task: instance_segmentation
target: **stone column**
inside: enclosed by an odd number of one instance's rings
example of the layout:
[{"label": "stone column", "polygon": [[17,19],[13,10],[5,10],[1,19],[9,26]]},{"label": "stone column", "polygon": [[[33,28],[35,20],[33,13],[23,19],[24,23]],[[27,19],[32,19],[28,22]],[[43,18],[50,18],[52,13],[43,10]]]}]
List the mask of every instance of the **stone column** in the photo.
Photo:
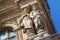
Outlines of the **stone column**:
[{"label": "stone column", "polygon": [[20,40],[19,39],[18,31],[15,31],[16,36],[16,40]]},{"label": "stone column", "polygon": [[23,40],[25,40],[29,37],[27,37],[27,33],[24,33],[22,29],[22,32]]},{"label": "stone column", "polygon": [[20,29],[18,30],[19,40],[23,40],[22,29]]}]

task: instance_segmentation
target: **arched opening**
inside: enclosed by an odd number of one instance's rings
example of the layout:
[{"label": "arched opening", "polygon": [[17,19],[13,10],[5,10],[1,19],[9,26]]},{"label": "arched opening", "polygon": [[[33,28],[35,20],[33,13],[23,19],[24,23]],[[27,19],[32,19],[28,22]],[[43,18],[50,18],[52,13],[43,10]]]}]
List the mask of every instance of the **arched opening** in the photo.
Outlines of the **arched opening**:
[{"label": "arched opening", "polygon": [[15,35],[15,31],[14,33],[13,28],[9,27],[3,27],[1,31],[0,29],[0,40],[16,40]]}]

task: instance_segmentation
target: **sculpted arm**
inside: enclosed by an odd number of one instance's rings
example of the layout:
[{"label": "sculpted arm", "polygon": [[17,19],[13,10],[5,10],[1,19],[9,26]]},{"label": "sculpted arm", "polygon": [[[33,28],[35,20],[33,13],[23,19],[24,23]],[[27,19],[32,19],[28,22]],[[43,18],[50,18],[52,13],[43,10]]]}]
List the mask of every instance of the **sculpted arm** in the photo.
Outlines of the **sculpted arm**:
[{"label": "sculpted arm", "polygon": [[32,10],[30,13],[30,17],[33,18],[32,12],[33,14]]}]

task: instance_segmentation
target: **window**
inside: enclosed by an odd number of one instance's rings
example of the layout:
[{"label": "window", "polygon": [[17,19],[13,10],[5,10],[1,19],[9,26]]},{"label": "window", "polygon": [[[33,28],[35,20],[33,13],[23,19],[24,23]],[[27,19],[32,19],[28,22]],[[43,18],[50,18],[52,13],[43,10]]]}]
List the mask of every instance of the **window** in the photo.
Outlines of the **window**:
[{"label": "window", "polygon": [[0,34],[0,40],[8,40],[6,39],[11,40],[16,40],[14,31],[10,30],[4,30],[6,31],[2,31]]},{"label": "window", "polygon": [[5,32],[4,30],[1,34],[0,32],[0,40],[4,40],[6,37]]}]

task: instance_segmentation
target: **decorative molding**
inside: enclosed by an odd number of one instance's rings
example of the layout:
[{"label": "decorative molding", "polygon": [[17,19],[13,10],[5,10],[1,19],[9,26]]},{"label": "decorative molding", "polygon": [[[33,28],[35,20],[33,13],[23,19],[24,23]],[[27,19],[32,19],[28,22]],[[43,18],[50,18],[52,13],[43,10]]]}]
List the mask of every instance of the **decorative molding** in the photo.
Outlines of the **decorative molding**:
[{"label": "decorative molding", "polygon": [[0,2],[3,1],[5,0],[0,0]]},{"label": "decorative molding", "polygon": [[29,5],[33,5],[31,4],[37,3],[37,1],[33,1],[31,2],[21,6],[21,8],[24,8],[28,6]]},{"label": "decorative molding", "polygon": [[0,10],[0,14],[7,12],[13,9],[17,8],[17,6],[15,4],[4,8]]},{"label": "decorative molding", "polygon": [[18,27],[18,26],[15,22],[7,22],[3,24],[4,26],[2,27],[12,27],[14,29],[12,30],[16,30]]}]

